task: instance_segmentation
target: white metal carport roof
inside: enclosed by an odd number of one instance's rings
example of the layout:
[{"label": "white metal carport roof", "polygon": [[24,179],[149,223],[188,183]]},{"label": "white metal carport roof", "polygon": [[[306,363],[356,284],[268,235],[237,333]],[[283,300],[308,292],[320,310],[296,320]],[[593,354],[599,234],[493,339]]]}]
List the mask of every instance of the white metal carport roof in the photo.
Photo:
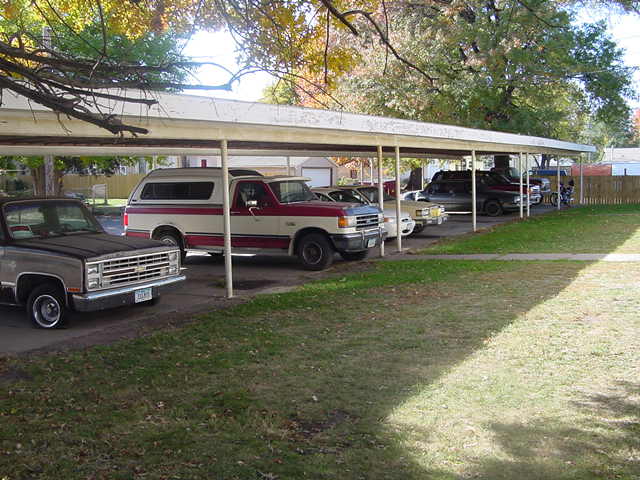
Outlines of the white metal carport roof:
[{"label": "white metal carport roof", "polygon": [[[230,155],[307,155],[376,156],[376,146],[382,145],[384,151],[393,154],[394,147],[399,147],[402,157],[425,157],[439,155],[469,155],[472,151],[488,153],[518,153],[523,151],[532,153],[569,154],[596,151],[590,146],[545,138],[397,119],[299,107],[274,105],[176,94],[154,94],[159,104],[150,107],[101,99],[101,112],[120,116],[123,122],[148,129],[150,133],[142,137],[115,137],[107,131],[88,123],[59,116],[45,107],[31,103],[26,98],[4,91],[0,111],[0,146],[4,154],[58,155],[115,155],[124,151],[131,155],[141,154],[180,155],[188,149],[190,154],[219,154],[221,140],[226,138]],[[126,91],[128,97],[145,97],[144,92]]]},{"label": "white metal carport roof", "polygon": [[[542,153],[561,155],[573,155],[595,151],[595,147],[552,139],[454,126],[315,109],[163,93],[150,94],[138,91],[110,92],[131,97],[156,98],[159,104],[149,107],[131,103],[100,99],[95,111],[120,117],[124,123],[148,129],[149,133],[138,137],[129,136],[115,137],[110,133],[92,124],[61,116],[12,92],[4,91],[1,98],[0,117],[0,154],[5,155],[82,155],[89,156],[112,155],[221,155],[224,184],[228,185],[228,155],[355,156],[377,156],[380,163],[383,156],[396,156],[396,191],[400,192],[399,175],[400,158],[458,157],[477,154]],[[229,214],[229,189],[225,187],[223,205],[224,216],[225,258],[228,296],[232,296],[230,219]],[[382,202],[382,179],[378,168],[379,195]],[[396,218],[400,218],[400,199],[397,195]],[[397,235],[397,245],[401,251],[401,236]],[[475,227],[475,201],[473,219]]]}]

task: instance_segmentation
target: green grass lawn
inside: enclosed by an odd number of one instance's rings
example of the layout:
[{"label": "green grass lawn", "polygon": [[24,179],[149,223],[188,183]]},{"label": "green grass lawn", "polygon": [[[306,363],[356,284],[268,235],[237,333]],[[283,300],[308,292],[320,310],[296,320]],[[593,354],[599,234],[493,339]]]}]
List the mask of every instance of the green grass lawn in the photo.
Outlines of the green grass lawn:
[{"label": "green grass lawn", "polygon": [[454,254],[495,253],[640,253],[640,205],[615,205],[611,206],[600,206],[578,207],[529,218],[524,221],[520,221],[496,227],[493,231],[479,234],[470,234],[463,237],[450,238],[421,251],[420,253]]},{"label": "green grass lawn", "polygon": [[637,479],[640,475],[640,315],[640,263],[531,262],[396,261],[375,263],[350,274],[337,270],[334,276],[290,293],[265,296],[228,310],[212,313],[187,326],[133,341],[39,358],[4,358],[0,369],[0,479],[405,479]]}]

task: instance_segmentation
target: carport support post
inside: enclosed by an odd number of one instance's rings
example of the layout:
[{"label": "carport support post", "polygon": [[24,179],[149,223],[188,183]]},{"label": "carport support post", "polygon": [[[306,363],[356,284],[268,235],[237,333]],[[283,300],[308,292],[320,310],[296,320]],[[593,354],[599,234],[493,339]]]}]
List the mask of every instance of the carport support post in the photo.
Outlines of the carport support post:
[{"label": "carport support post", "polygon": [[[579,178],[580,194],[579,201],[581,205],[584,203],[583,184],[583,155],[581,152],[580,157],[580,166],[579,170],[580,180]],[[589,151],[587,154],[587,160],[590,164],[590,158],[591,154]]]},{"label": "carport support post", "polygon": [[396,222],[397,234],[396,238],[397,248],[398,252],[402,252],[402,246],[401,223],[401,211],[400,188],[400,153],[399,146],[395,146],[395,179],[396,207]]},{"label": "carport support post", "polygon": [[561,200],[560,179],[560,171],[559,158],[559,154],[554,157],[556,158],[557,170],[557,210],[560,210]]},{"label": "carport support post", "polygon": [[[531,191],[530,180],[530,160],[529,153],[526,153],[525,161],[526,175],[526,189],[528,193],[529,196]],[[531,216],[530,215],[530,198],[528,198],[527,205],[527,217]]]},{"label": "carport support post", "polygon": [[524,210],[523,199],[524,201],[523,192],[523,154],[521,151],[519,154],[519,190],[520,200],[519,204],[520,208],[519,210],[520,214],[520,218],[524,218]]},{"label": "carport support post", "polygon": [[[382,169],[383,159],[382,146],[377,146],[377,157],[378,179],[378,189],[379,207],[382,212],[384,212],[384,193],[382,177]],[[380,257],[384,257],[384,243],[381,237],[380,242]],[[379,231],[382,237],[382,230]]]},{"label": "carport support post", "polygon": [[292,175],[291,170],[291,160],[290,156],[288,156],[286,157],[287,171],[287,175]]},{"label": "carport support post", "polygon": [[223,196],[224,247],[225,271],[225,276],[226,294],[227,298],[233,298],[233,293],[232,264],[231,249],[230,205],[229,179],[228,168],[228,145],[227,140],[221,140],[221,160]]},{"label": "carport support post", "polygon": [[472,190],[472,219],[473,231],[476,232],[477,230],[477,217],[476,184],[476,154],[475,150],[472,150],[472,165],[471,172],[472,186],[471,184]]}]

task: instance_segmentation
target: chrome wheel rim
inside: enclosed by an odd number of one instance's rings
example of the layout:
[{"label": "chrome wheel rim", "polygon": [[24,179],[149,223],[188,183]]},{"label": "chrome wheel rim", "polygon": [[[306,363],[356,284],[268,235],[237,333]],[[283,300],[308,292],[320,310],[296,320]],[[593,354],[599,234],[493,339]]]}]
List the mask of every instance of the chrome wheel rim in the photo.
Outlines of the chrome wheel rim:
[{"label": "chrome wheel rim", "polygon": [[42,295],[35,299],[33,307],[33,313],[37,323],[44,328],[50,328],[56,325],[60,320],[62,311],[59,303],[57,299],[50,295]]}]

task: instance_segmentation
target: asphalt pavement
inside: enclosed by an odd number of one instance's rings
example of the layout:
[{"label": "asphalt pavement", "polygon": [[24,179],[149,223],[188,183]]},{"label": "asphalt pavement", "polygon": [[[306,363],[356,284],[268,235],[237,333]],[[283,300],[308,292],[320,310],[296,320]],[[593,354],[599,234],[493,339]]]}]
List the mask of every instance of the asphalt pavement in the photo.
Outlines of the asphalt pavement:
[{"label": "asphalt pavement", "polygon": [[[140,330],[147,331],[188,320],[197,314],[228,306],[234,302],[243,301],[258,293],[285,291],[313,279],[332,274],[332,269],[326,272],[310,272],[302,269],[295,258],[283,256],[267,256],[233,255],[235,293],[238,298],[231,301],[225,298],[224,281],[224,261],[222,256],[213,256],[200,252],[190,252],[185,262],[187,280],[162,296],[159,302],[154,305],[138,305],[88,314],[73,314],[66,329],[49,331],[32,328],[23,310],[19,308],[0,306],[0,354],[13,354],[72,347],[80,347],[132,335]],[[451,215],[449,221],[442,225],[428,227],[418,235],[403,239],[403,251],[420,249],[445,237],[461,235],[472,231],[470,215]],[[498,217],[478,217],[478,228],[482,229],[518,219],[516,213]],[[109,234],[122,234],[121,217],[98,217]],[[386,255],[393,256],[400,255],[394,241],[385,242]],[[532,209],[532,215],[548,212],[552,207],[542,206]],[[334,270],[347,264],[337,256]],[[370,257],[375,258],[378,253],[377,248]]]}]

